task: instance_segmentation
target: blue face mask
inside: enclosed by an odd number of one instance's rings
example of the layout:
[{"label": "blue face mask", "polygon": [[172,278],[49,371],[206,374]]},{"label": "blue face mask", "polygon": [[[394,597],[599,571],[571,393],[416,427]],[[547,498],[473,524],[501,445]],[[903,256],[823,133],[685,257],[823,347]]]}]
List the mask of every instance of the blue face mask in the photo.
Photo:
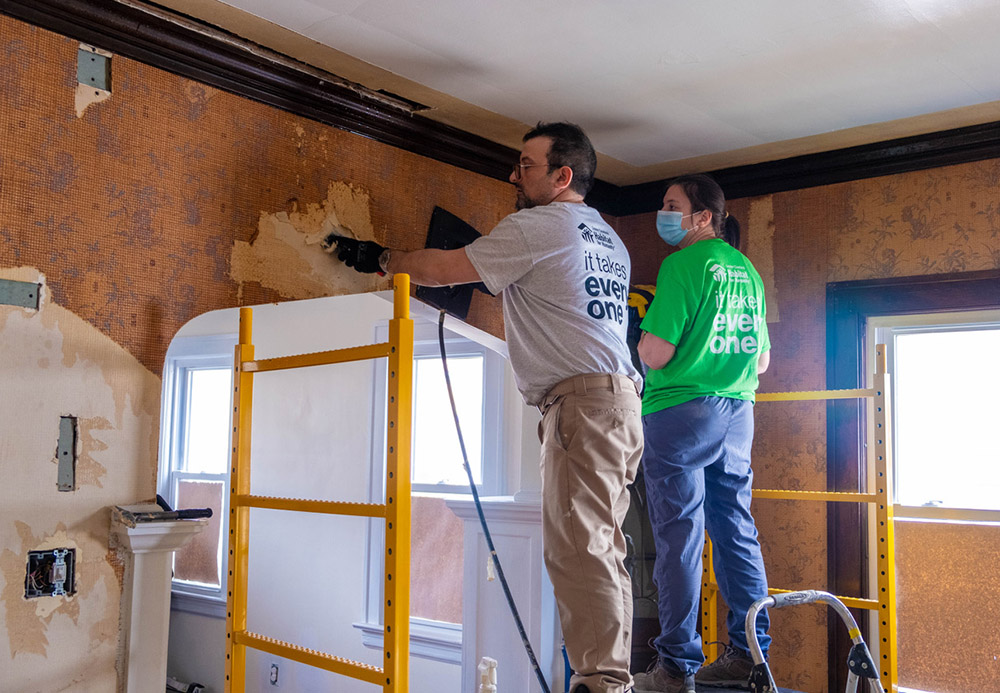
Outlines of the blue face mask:
[{"label": "blue face mask", "polygon": [[661,210],[657,212],[656,223],[657,232],[662,239],[668,244],[674,246],[679,245],[689,231],[682,228],[682,219],[685,218],[680,211],[669,211]]}]

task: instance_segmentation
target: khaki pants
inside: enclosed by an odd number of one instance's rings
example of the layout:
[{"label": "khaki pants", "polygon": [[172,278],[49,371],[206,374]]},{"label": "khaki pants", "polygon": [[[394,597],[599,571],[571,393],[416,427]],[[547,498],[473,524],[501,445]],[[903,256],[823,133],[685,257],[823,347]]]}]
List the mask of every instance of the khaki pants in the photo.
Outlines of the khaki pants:
[{"label": "khaki pants", "polygon": [[540,424],[544,560],[554,589],[569,661],[574,671],[571,689],[584,684],[593,692],[621,693],[631,686],[630,666],[632,611],[631,580],[624,566],[626,547],[622,526],[629,504],[627,485],[634,481],[643,446],[640,399],[634,382],[621,375],[587,375],[571,378],[558,384],[545,397],[540,407],[544,416]]}]

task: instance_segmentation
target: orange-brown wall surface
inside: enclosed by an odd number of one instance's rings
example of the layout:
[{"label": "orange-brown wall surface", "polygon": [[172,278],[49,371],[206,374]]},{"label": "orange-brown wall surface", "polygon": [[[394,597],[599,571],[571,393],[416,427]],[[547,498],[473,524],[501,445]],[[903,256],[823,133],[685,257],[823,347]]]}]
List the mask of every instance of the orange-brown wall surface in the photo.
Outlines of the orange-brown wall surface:
[{"label": "orange-brown wall surface", "polygon": [[[198,314],[219,308],[389,287],[386,281],[361,277],[318,249],[317,236],[333,220],[379,242],[405,248],[422,248],[433,207],[438,204],[486,231],[513,208],[511,186],[264,106],[121,57],[112,58],[112,96],[77,113],[75,101],[78,42],[1,16],[0,44],[5,66],[0,94],[0,278],[42,283],[43,302],[39,311],[0,305],[0,400],[8,404],[0,414],[0,690],[70,690],[106,693],[120,683],[119,623],[124,558],[109,547],[110,507],[154,497],[161,369],[168,344],[179,327]],[[23,598],[27,551],[63,545],[78,549],[77,592],[71,597]],[[58,493],[54,458],[60,415],[80,415],[81,451],[76,491]],[[500,302],[477,293],[469,321],[502,336]],[[455,606],[431,605],[427,610],[457,614]]]},{"label": "orange-brown wall surface", "polygon": [[[826,353],[825,289],[828,282],[958,272],[1000,268],[1000,159],[730,201],[728,209],[743,225],[742,247],[760,271],[768,291],[768,319],[772,348],[771,368],[761,377],[761,392],[825,389]],[[941,679],[928,676],[945,651],[949,660],[941,669],[958,671],[975,661],[980,663],[965,680],[980,685],[947,690],[1000,690],[996,618],[951,619],[931,626],[923,606],[931,593],[945,599],[940,610],[959,613],[973,605],[979,613],[995,613],[1000,603],[1000,577],[990,550],[963,552],[968,563],[948,560],[949,574],[918,567],[924,556],[957,557],[949,542],[950,532],[934,525],[909,523],[898,528],[899,683],[919,689],[925,685],[940,686]],[[762,403],[757,406],[754,452],[755,487],[818,490],[826,489],[826,409],[824,403]],[[754,505],[771,586],[794,589],[827,587],[826,512],[823,504],[760,500]],[[772,626],[772,666],[779,684],[811,693],[827,690],[827,617],[817,606],[775,611]],[[618,225],[633,255],[633,283],[655,283],[657,268],[668,250],[655,234],[653,213],[620,218]],[[969,526],[961,529],[966,546],[997,547],[1000,526]],[[942,590],[941,582],[963,584],[969,579],[977,591]]]}]

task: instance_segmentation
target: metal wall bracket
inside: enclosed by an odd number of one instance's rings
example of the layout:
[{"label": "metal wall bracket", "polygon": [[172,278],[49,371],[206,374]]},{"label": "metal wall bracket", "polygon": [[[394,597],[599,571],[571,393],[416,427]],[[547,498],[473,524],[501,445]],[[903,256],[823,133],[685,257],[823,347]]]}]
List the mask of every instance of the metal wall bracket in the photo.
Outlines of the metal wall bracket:
[{"label": "metal wall bracket", "polygon": [[39,306],[39,300],[41,289],[41,284],[37,283],[0,279],[0,304],[7,305],[11,305],[38,310]]},{"label": "metal wall bracket", "polygon": [[86,47],[81,46],[78,52],[78,82],[93,88],[111,92],[111,57],[103,52],[97,52]]},{"label": "metal wall bracket", "polygon": [[58,490],[62,492],[70,492],[75,490],[75,473],[77,429],[77,417],[63,416],[60,421],[57,455],[58,468],[57,483]]}]

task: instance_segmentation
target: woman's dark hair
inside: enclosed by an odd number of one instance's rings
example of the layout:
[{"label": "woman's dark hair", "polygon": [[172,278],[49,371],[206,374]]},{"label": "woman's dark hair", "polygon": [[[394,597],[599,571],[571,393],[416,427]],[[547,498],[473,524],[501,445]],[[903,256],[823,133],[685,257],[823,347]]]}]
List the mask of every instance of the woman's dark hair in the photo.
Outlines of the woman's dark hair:
[{"label": "woman's dark hair", "polygon": [[692,212],[698,212],[706,210],[712,213],[712,225],[717,237],[721,238],[735,248],[739,249],[740,239],[740,227],[738,222],[725,211],[725,199],[722,189],[713,178],[705,174],[688,174],[676,178],[668,182],[666,189],[678,184],[684,191],[692,205]]},{"label": "woman's dark hair", "polygon": [[589,139],[580,126],[571,123],[561,122],[546,123],[540,122],[523,137],[523,142],[539,137],[547,137],[552,140],[548,156],[549,171],[566,165],[574,172],[570,188],[581,195],[586,195],[592,187],[597,163],[595,151]]}]

